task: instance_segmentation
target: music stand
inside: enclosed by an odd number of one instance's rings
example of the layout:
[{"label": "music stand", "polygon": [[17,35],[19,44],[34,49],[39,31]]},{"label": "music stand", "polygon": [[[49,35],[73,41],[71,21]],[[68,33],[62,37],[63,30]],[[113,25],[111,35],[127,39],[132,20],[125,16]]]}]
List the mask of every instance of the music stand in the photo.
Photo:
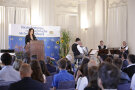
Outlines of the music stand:
[{"label": "music stand", "polygon": [[106,56],[109,52],[109,50],[107,49],[101,49],[98,51],[98,55],[105,55],[106,53]]},{"label": "music stand", "polygon": [[110,50],[110,52],[112,55],[116,54],[120,54],[120,50]]}]

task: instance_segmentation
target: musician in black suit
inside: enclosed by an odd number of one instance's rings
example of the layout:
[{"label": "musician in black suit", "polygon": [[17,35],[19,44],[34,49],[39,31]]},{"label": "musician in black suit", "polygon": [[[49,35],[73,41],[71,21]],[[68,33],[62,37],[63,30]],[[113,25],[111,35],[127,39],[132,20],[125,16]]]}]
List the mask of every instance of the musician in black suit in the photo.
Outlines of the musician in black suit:
[{"label": "musician in black suit", "polygon": [[37,81],[32,79],[31,76],[32,72],[31,68],[29,64],[23,64],[20,69],[20,73],[22,80],[21,80],[10,85],[8,90],[45,90],[44,85],[43,83]]},{"label": "musician in black suit", "polygon": [[123,41],[122,45],[123,44],[121,48],[120,49],[121,52],[127,54],[128,56],[128,47],[126,41]]},{"label": "musician in black suit", "polygon": [[25,41],[25,45],[29,44],[31,40],[37,40],[35,35],[34,34],[34,29],[32,28],[30,28],[28,34],[27,36],[26,34]]},{"label": "musician in black suit", "polygon": [[103,49],[107,49],[107,47],[108,46],[104,45],[104,43],[101,39],[100,44],[98,47],[99,50]]},{"label": "musician in black suit", "polygon": [[[98,47],[99,50],[107,49],[107,47],[108,46],[104,45],[104,43],[101,39],[100,44]],[[98,56],[100,56],[100,58],[104,61],[108,56],[105,54],[100,53],[100,55],[98,52]]]}]

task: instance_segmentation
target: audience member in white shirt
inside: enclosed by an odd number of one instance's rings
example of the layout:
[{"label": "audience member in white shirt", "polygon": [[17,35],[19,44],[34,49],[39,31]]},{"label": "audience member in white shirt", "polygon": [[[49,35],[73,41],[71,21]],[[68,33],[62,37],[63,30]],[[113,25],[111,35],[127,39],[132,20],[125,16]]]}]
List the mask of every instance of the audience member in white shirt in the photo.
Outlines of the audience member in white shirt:
[{"label": "audience member in white shirt", "polygon": [[1,69],[3,70],[0,70],[0,80],[9,81],[17,81],[21,80],[20,73],[14,69],[12,65],[11,66],[12,59],[11,55],[7,53],[4,53],[1,57],[2,64],[5,66]]},{"label": "audience member in white shirt", "polygon": [[82,75],[78,80],[77,82],[77,86],[76,89],[79,90],[84,90],[84,89],[88,84],[88,78],[87,80],[88,72],[88,65],[86,65],[88,64],[84,65]]}]

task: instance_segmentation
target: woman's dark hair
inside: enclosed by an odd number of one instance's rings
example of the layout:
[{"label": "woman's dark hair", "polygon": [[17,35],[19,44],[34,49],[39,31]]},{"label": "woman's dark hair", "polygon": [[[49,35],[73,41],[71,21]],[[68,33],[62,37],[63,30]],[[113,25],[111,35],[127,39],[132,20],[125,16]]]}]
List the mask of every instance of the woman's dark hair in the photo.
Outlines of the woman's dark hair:
[{"label": "woman's dark hair", "polygon": [[131,63],[135,63],[135,55],[134,54],[130,54],[128,57],[128,58]]},{"label": "woman's dark hair", "polygon": [[116,89],[119,83],[120,77],[120,71],[115,65],[107,63],[104,63],[100,64],[100,65],[98,69],[98,78],[100,78],[103,86],[105,90],[106,89]]},{"label": "woman's dark hair", "polygon": [[112,60],[113,62],[112,58],[108,57],[103,61],[111,64],[112,64]]},{"label": "woman's dark hair", "polygon": [[46,76],[50,76],[50,74],[48,70],[44,61],[42,60],[39,61],[41,67],[42,73]]},{"label": "woman's dark hair", "polygon": [[43,74],[41,70],[41,68],[39,63],[40,62],[36,60],[32,60],[30,64],[31,66],[32,72],[33,70],[31,77],[32,79],[42,82],[44,82]]},{"label": "woman's dark hair", "polygon": [[117,68],[121,69],[123,63],[121,59],[119,58],[113,60],[113,64],[117,66],[115,67],[119,67]]},{"label": "woman's dark hair", "polygon": [[33,36],[34,34],[34,29],[32,28],[30,28],[28,34],[29,36],[32,29],[33,31]]},{"label": "woman's dark hair", "polygon": [[3,55],[2,53],[1,60],[4,65],[11,65],[12,61],[12,56],[8,53],[4,53]]},{"label": "woman's dark hair", "polygon": [[88,58],[84,58],[81,65],[79,70],[82,72],[83,72],[83,67],[86,65],[84,64],[88,64],[89,60]]},{"label": "woman's dark hair", "polygon": [[98,67],[96,66],[91,66],[93,67],[89,67],[88,70],[88,86],[86,87],[98,87],[97,81],[98,75]]},{"label": "woman's dark hair", "polygon": [[67,70],[72,71],[72,66],[70,61],[67,61],[66,71]]},{"label": "woman's dark hair", "polygon": [[88,76],[88,64],[85,64],[83,68],[82,75],[83,76]]}]

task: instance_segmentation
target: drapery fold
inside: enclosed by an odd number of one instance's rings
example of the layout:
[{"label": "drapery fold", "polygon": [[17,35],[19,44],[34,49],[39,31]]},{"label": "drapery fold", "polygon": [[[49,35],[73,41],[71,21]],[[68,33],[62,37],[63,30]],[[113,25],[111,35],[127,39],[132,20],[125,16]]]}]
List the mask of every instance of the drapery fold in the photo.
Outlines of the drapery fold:
[{"label": "drapery fold", "polygon": [[30,24],[30,12],[29,8],[12,7],[10,7],[0,6],[0,40],[1,44],[0,45],[0,49],[8,49],[9,45],[8,47],[8,34],[9,24]]},{"label": "drapery fold", "polygon": [[124,41],[126,41],[127,35],[126,36],[127,28],[127,6],[119,6],[121,7],[116,7],[108,8],[108,16],[107,31],[107,41],[108,47],[117,47],[121,46],[121,42]]}]

